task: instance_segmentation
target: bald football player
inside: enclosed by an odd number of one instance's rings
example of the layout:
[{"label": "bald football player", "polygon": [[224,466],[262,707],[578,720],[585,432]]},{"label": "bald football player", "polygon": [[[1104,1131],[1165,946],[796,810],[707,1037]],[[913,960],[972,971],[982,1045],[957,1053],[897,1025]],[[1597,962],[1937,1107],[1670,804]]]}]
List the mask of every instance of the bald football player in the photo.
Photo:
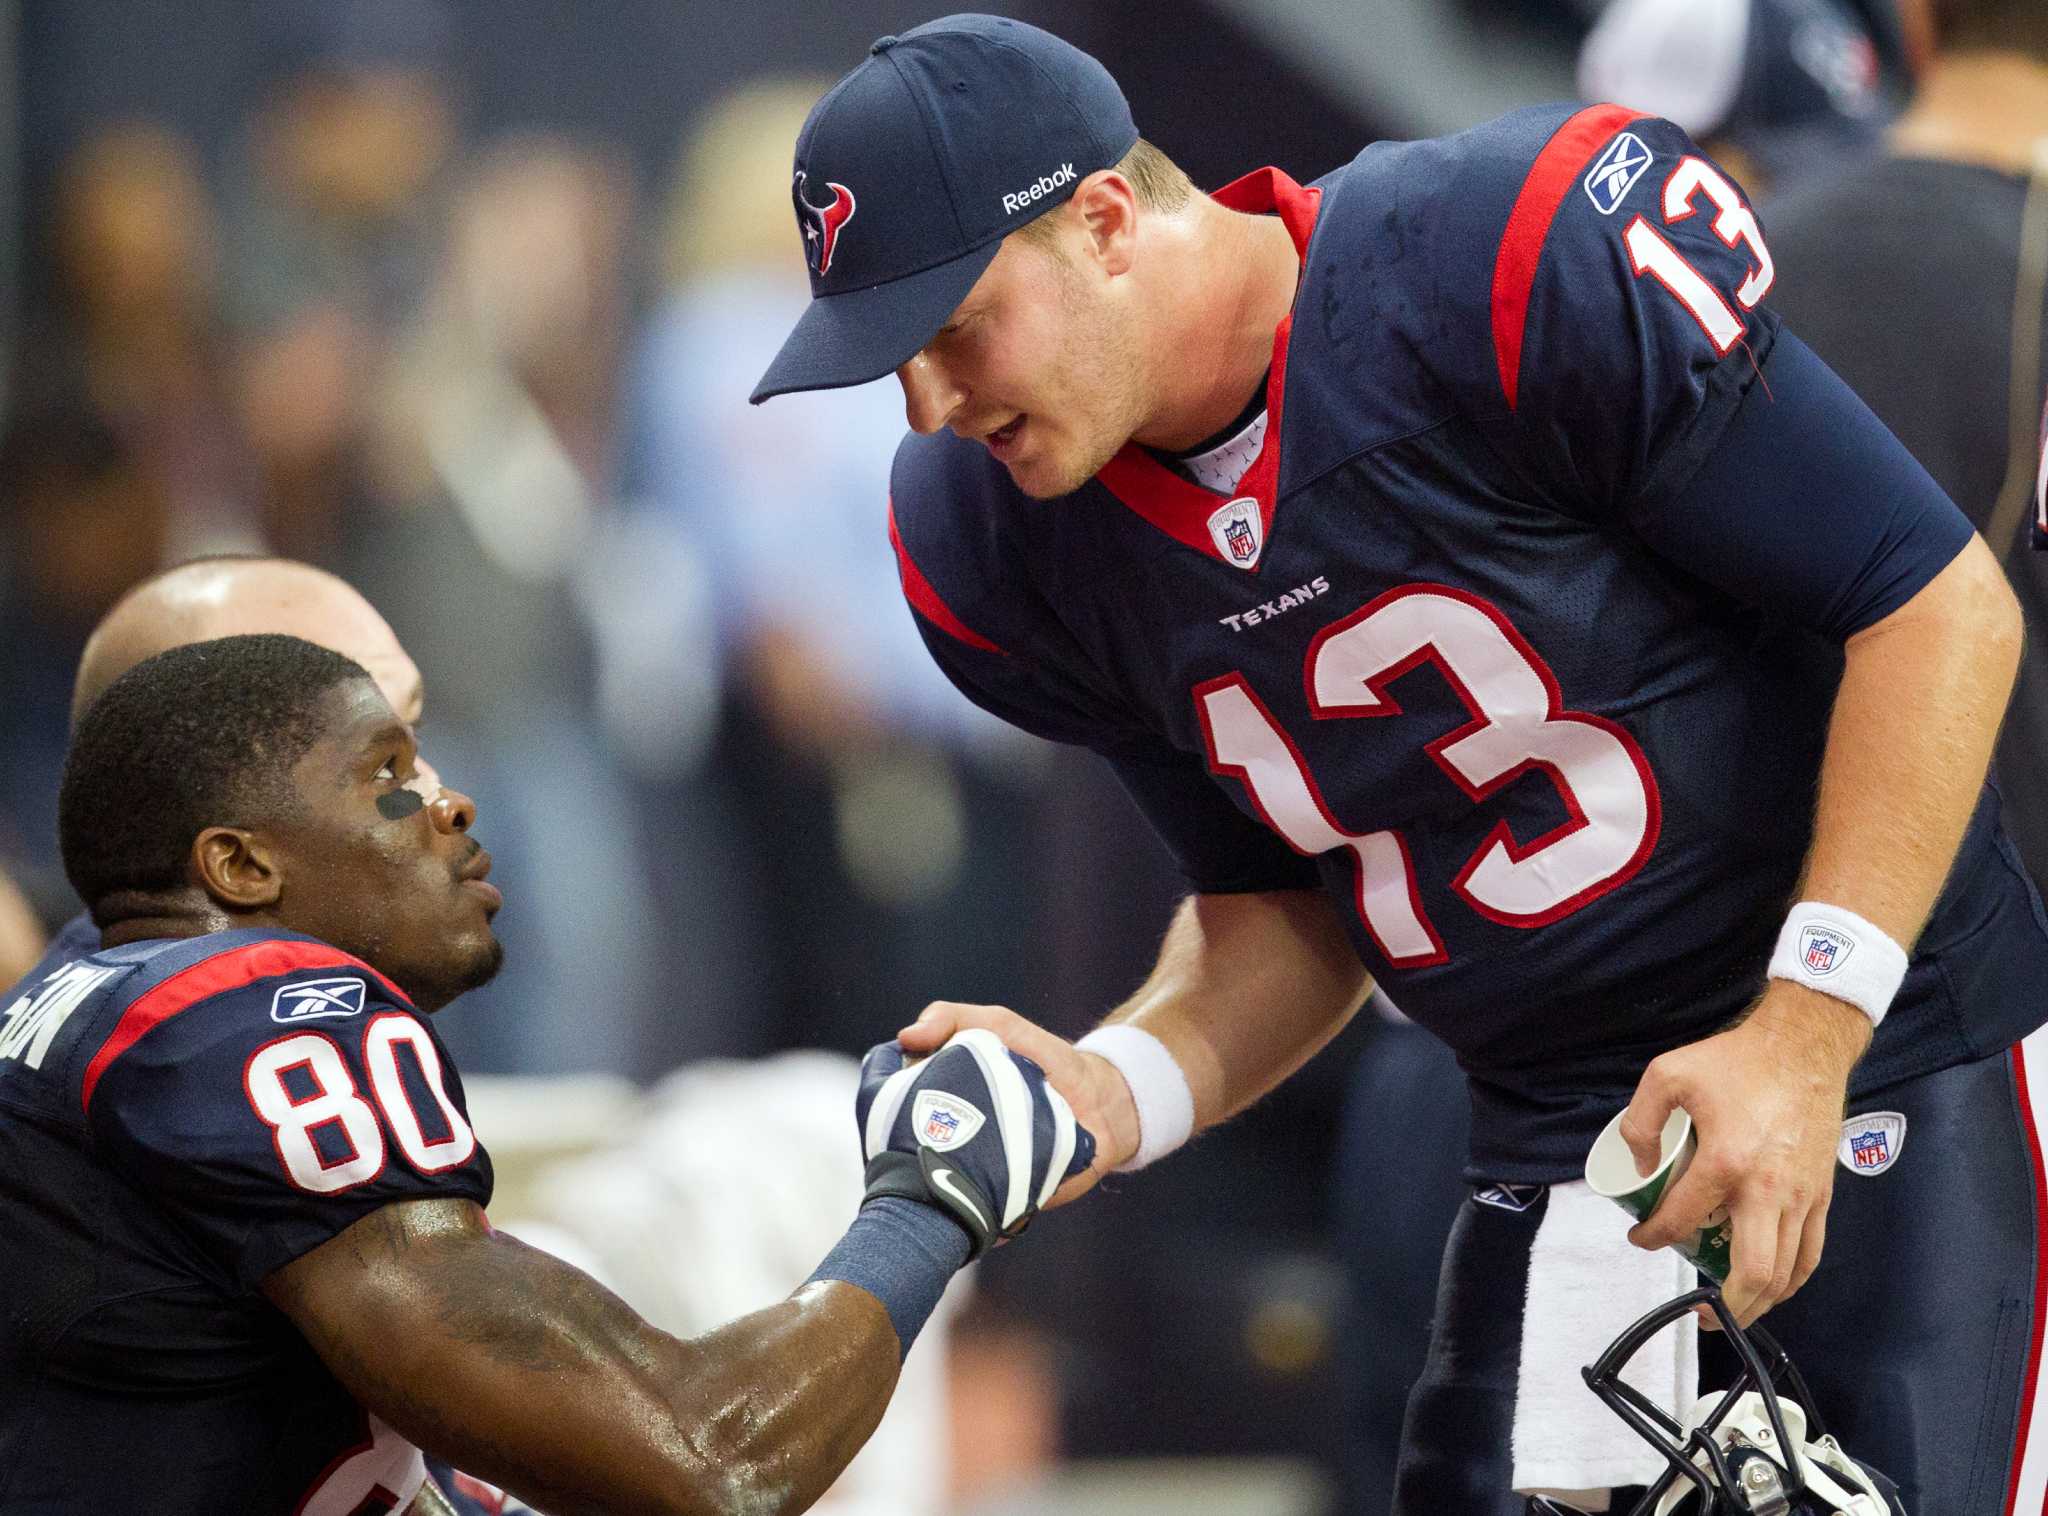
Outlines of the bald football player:
[{"label": "bald football player", "polygon": [[72,708],[73,725],[112,681],[141,661],[176,646],[233,635],[264,633],[294,635],[345,655],[366,669],[396,714],[410,725],[419,721],[424,697],[422,675],[381,614],[354,588],[333,574],[294,560],[268,557],[211,557],[180,564],[138,584],[111,609],[90,636],[80,660]]}]

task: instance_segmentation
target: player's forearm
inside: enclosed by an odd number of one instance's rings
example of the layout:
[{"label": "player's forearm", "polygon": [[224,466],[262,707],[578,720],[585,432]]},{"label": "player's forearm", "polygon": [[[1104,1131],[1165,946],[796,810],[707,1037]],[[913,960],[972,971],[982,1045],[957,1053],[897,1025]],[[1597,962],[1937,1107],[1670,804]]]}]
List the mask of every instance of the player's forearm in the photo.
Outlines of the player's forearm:
[{"label": "player's forearm", "polygon": [[1143,986],[1109,1016],[1109,1022],[1130,1022],[1157,1037],[1180,1064],[1194,1098],[1196,1130],[1222,1120],[1245,1108],[1294,1072],[1339,1032],[1363,1002],[1372,985],[1327,896],[1314,890],[1196,895],[1183,902],[1170,926],[1155,968]]},{"label": "player's forearm", "polygon": [[785,1512],[803,1510],[825,1490],[870,1434],[895,1386],[900,1342],[881,1304],[851,1284],[825,1283],[689,1342],[658,1331],[582,1272],[504,1236],[479,1236],[430,1207],[393,1206],[344,1233],[362,1283],[343,1299],[327,1298],[318,1313],[295,1308],[288,1281],[272,1293],[351,1392],[402,1434],[558,1516],[618,1512]]},{"label": "player's forearm", "polygon": [[1934,906],[1979,795],[2015,675],[2024,635],[2020,612],[2001,571],[1982,539],[1973,538],[1963,552],[1902,608],[1851,638],[1822,766],[1815,832],[1801,889],[1802,898],[1826,901],[1860,914],[1909,950]]}]

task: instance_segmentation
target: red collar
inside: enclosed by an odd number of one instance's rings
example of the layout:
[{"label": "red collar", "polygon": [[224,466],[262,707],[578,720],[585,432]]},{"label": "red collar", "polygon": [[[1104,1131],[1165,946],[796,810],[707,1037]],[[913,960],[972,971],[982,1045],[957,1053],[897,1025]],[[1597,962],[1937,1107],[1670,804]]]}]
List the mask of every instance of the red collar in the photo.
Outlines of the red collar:
[{"label": "red collar", "polygon": [[1314,187],[1303,188],[1278,168],[1265,167],[1253,171],[1213,192],[1211,197],[1227,209],[1256,214],[1277,212],[1290,233],[1299,255],[1305,259],[1309,241],[1318,212],[1321,190]]},{"label": "red collar", "polygon": [[[1245,566],[1221,548],[1210,521],[1246,498],[1256,503],[1260,523],[1256,557],[1250,567],[1255,573],[1271,531],[1278,471],[1285,368],[1292,321],[1291,309],[1275,330],[1267,388],[1267,427],[1261,451],[1240,483],[1237,496],[1226,498],[1180,477],[1136,443],[1127,443],[1095,476],[1121,503],[1173,538],[1220,561]],[[1301,186],[1277,168],[1259,168],[1215,192],[1212,198],[1228,209],[1252,213],[1277,212],[1295,244],[1298,255],[1304,258],[1319,208],[1321,189]]]}]

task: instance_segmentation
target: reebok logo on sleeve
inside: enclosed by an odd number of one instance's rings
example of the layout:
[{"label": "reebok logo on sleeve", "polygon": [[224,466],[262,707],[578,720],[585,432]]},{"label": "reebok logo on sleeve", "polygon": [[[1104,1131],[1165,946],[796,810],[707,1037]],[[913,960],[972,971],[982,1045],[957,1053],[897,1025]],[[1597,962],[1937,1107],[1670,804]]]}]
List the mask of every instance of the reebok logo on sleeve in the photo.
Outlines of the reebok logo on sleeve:
[{"label": "reebok logo on sleeve", "polygon": [[281,987],[274,996],[270,1014],[272,1020],[281,1024],[293,1024],[309,1020],[352,1017],[360,1014],[364,1008],[366,987],[362,979],[354,977],[337,977],[296,983]]}]

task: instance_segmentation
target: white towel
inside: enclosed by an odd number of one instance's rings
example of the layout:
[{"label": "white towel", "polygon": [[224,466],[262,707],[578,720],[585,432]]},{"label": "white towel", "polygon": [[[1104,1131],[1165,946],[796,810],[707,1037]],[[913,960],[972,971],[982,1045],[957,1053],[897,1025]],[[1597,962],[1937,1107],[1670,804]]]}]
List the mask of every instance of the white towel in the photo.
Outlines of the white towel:
[{"label": "white towel", "polygon": [[[1580,1374],[1638,1317],[1698,1285],[1693,1265],[1669,1249],[1648,1253],[1627,1243],[1628,1215],[1577,1181],[1551,1186],[1545,1214],[1531,1247],[1512,1443],[1514,1489],[1519,1493],[1550,1496],[1586,1511],[1607,1511],[1612,1487],[1650,1484],[1667,1469],[1664,1459],[1589,1390]],[[1694,1403],[1698,1386],[1698,1322],[1690,1316],[1656,1336],[1635,1357],[1622,1377],[1674,1416]]]}]

